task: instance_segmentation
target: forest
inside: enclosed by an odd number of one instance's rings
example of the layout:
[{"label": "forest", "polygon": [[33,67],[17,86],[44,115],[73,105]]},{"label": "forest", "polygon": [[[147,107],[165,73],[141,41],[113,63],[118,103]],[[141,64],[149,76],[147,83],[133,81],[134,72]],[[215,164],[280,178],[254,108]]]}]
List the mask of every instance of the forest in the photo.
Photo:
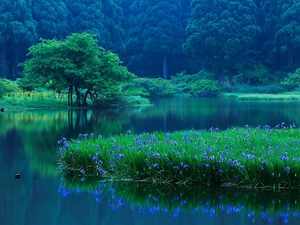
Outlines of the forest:
[{"label": "forest", "polygon": [[294,88],[300,85],[300,70],[296,71],[300,64],[300,19],[298,15],[300,10],[300,0],[286,0],[136,0],[42,0],[2,0],[0,4],[0,18],[1,78],[15,80],[20,77],[23,69],[19,64],[25,62],[30,47],[38,43],[40,39],[64,39],[71,34],[84,32],[94,34],[100,46],[118,55],[120,59],[130,72],[141,78],[162,78],[167,80],[180,75],[197,74],[197,80],[206,79],[229,85],[243,84],[252,85],[289,84]]}]

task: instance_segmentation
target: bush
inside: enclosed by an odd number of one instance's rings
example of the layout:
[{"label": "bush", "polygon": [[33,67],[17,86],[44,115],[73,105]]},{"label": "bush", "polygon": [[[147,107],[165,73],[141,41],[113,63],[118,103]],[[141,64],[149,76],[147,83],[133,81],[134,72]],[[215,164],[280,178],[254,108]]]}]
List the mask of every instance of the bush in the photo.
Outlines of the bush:
[{"label": "bush", "polygon": [[191,90],[191,94],[197,96],[215,96],[219,90],[217,86],[217,82],[216,81],[204,79],[205,80],[199,80],[194,83],[193,82],[190,86]]},{"label": "bush", "polygon": [[203,70],[195,74],[189,75],[184,73],[177,74],[177,76],[172,78],[171,81],[172,84],[176,85],[180,92],[182,92],[190,94],[196,96],[211,96],[216,95],[219,90],[217,86],[217,82],[211,79],[212,76],[213,78],[213,74]]},{"label": "bush", "polygon": [[150,105],[150,103],[149,99],[139,96],[125,96],[127,97],[123,97],[124,104],[128,106],[132,106],[145,105]]},{"label": "bush", "polygon": [[176,92],[176,87],[167,80],[165,80],[161,78],[138,78],[133,80],[132,84],[127,84],[122,87],[123,93],[126,95],[139,95],[145,97],[169,97],[173,96]]},{"label": "bush", "polygon": [[244,84],[244,85],[227,86],[223,86],[221,87],[221,91],[226,92],[245,93],[258,93],[275,94],[285,92],[286,90],[284,87],[276,85],[268,85],[256,86],[248,85]]},{"label": "bush", "polygon": [[126,96],[136,96],[149,97],[150,95],[149,91],[144,87],[139,86],[137,83],[137,79],[135,79],[130,83],[124,83],[120,85],[122,93]]},{"label": "bush", "polygon": [[282,85],[286,87],[287,89],[292,90],[300,87],[300,68],[299,68],[293,73],[289,73],[287,77],[283,80]]},{"label": "bush", "polygon": [[20,89],[16,83],[7,79],[0,78],[0,98],[4,96],[6,94],[7,94],[20,91]]},{"label": "bush", "polygon": [[250,66],[248,65],[242,67],[238,75],[233,78],[233,82],[236,84],[241,84],[245,83],[251,85],[264,85],[270,83],[271,78],[271,74],[269,72],[267,68],[264,64],[258,63],[259,64],[254,64]]}]

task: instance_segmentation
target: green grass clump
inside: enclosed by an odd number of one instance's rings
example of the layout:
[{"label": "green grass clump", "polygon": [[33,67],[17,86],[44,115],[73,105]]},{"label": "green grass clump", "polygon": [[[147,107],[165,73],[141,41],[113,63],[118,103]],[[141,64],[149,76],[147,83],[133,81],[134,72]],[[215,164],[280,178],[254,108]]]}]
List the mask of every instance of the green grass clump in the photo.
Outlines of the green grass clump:
[{"label": "green grass clump", "polygon": [[58,142],[61,146],[59,150],[59,164],[63,173],[84,177],[89,176],[97,176],[100,180],[139,181],[143,182],[190,185],[200,185],[235,186],[247,188],[300,188],[300,129],[296,128],[294,124],[287,127],[283,124],[279,124],[274,128],[267,126],[232,128],[222,131],[212,128],[207,131],[200,130],[180,131],[169,133],[157,132],[134,135],[129,133],[111,137],[106,137],[82,134],[77,139],[69,141],[64,138]]},{"label": "green grass clump", "polygon": [[288,92],[286,93],[274,94],[270,94],[252,93],[223,93],[219,95],[219,97],[230,98],[235,98],[238,100],[266,100],[277,101],[296,100],[300,100],[300,92],[292,92],[288,93]]},{"label": "green grass clump", "polygon": [[68,107],[67,94],[60,94],[56,93],[53,91],[17,91],[19,92],[9,93],[5,95],[0,99],[0,103],[1,107],[13,109],[30,108],[43,108],[64,107]]}]

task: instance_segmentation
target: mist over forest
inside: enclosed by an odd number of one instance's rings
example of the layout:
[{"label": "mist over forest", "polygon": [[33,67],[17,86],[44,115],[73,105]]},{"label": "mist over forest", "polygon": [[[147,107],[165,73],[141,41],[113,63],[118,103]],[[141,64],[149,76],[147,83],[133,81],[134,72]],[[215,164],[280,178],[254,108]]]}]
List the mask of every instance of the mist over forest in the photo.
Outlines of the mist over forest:
[{"label": "mist over forest", "polygon": [[1,77],[13,80],[19,77],[21,69],[18,64],[25,61],[28,48],[37,43],[40,38],[47,39],[64,39],[73,33],[80,33],[85,32],[95,34],[99,44],[104,48],[117,54],[127,67],[129,71],[140,77],[161,78],[168,79],[184,71],[189,74],[196,73],[204,69],[214,74],[210,79],[226,82],[236,82],[254,85],[260,85],[280,82],[288,72],[293,72],[300,64],[300,0],[147,0],[22,0],[0,0],[0,21]]}]

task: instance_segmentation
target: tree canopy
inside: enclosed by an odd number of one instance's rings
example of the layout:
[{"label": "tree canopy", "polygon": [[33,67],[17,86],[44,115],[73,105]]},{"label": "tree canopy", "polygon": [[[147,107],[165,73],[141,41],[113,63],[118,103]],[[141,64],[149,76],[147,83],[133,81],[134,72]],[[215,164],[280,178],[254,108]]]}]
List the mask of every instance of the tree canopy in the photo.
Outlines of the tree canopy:
[{"label": "tree canopy", "polygon": [[238,63],[247,55],[249,49],[254,46],[256,42],[256,38],[260,35],[261,31],[260,27],[256,24],[256,7],[252,0],[242,0],[237,1],[227,0],[192,0],[191,6],[192,8],[192,16],[186,28],[188,38],[183,47],[186,54],[198,59],[203,63],[205,67],[222,75],[223,70],[234,67]]},{"label": "tree canopy", "polygon": [[64,0],[50,0],[52,1],[44,0],[34,0],[32,4],[32,13],[34,21],[38,21],[37,26],[37,33],[40,38],[51,39],[55,37],[58,38],[64,38],[67,34],[67,20],[68,10],[65,5]]},{"label": "tree canopy", "polygon": [[[0,52],[1,62],[0,77],[13,80],[19,77],[19,70],[18,63],[26,61],[26,54],[30,46],[37,43],[40,38],[61,40],[74,33],[86,32],[95,35],[99,45],[118,54],[129,70],[141,77],[158,77],[170,79],[178,73],[186,71],[189,75],[205,69],[216,74],[214,80],[235,82],[237,76],[241,82],[247,82],[252,79],[251,84],[259,84],[282,81],[288,74],[300,67],[300,20],[298,14],[300,7],[300,1],[282,0],[148,0],[103,0],[99,1],[83,0],[1,0],[0,5]],[[261,75],[259,79],[250,78],[255,72],[254,68],[266,68],[267,74],[277,74],[264,79],[266,75]]]},{"label": "tree canopy", "polygon": [[1,56],[2,78],[16,79],[18,77],[19,69],[18,67],[19,59],[23,57],[24,52],[22,52],[23,49],[30,46],[37,39],[36,28],[36,21],[32,19],[31,8],[31,1],[17,0],[13,1],[7,0],[2,0],[0,3],[0,40]]},{"label": "tree canopy", "polygon": [[87,105],[87,96],[90,96],[93,103],[97,104],[99,95],[108,95],[117,94],[117,85],[121,82],[127,81],[135,76],[127,71],[126,67],[122,66],[119,58],[117,55],[97,45],[97,41],[93,35],[86,33],[79,34],[75,32],[64,40],[50,39],[52,40],[41,39],[41,42],[30,47],[28,55],[32,58],[26,60],[23,65],[24,69],[23,73],[25,77],[21,83],[24,87],[29,84],[33,87],[45,86],[58,91],[68,90],[69,98],[69,105],[73,105],[73,93],[75,90],[76,98],[76,105]]},{"label": "tree canopy", "polygon": [[125,44],[127,48],[127,52],[130,52],[129,64],[128,66],[139,73],[149,74],[149,71],[152,75],[158,75],[166,79],[169,77],[169,68],[171,69],[181,62],[177,59],[184,57],[182,53],[181,46],[184,42],[185,37],[185,33],[184,29],[186,20],[183,16],[187,15],[182,12],[182,0],[167,0],[161,1],[157,0],[153,1],[139,0],[134,0],[130,6],[131,12],[129,17],[128,34]]}]

